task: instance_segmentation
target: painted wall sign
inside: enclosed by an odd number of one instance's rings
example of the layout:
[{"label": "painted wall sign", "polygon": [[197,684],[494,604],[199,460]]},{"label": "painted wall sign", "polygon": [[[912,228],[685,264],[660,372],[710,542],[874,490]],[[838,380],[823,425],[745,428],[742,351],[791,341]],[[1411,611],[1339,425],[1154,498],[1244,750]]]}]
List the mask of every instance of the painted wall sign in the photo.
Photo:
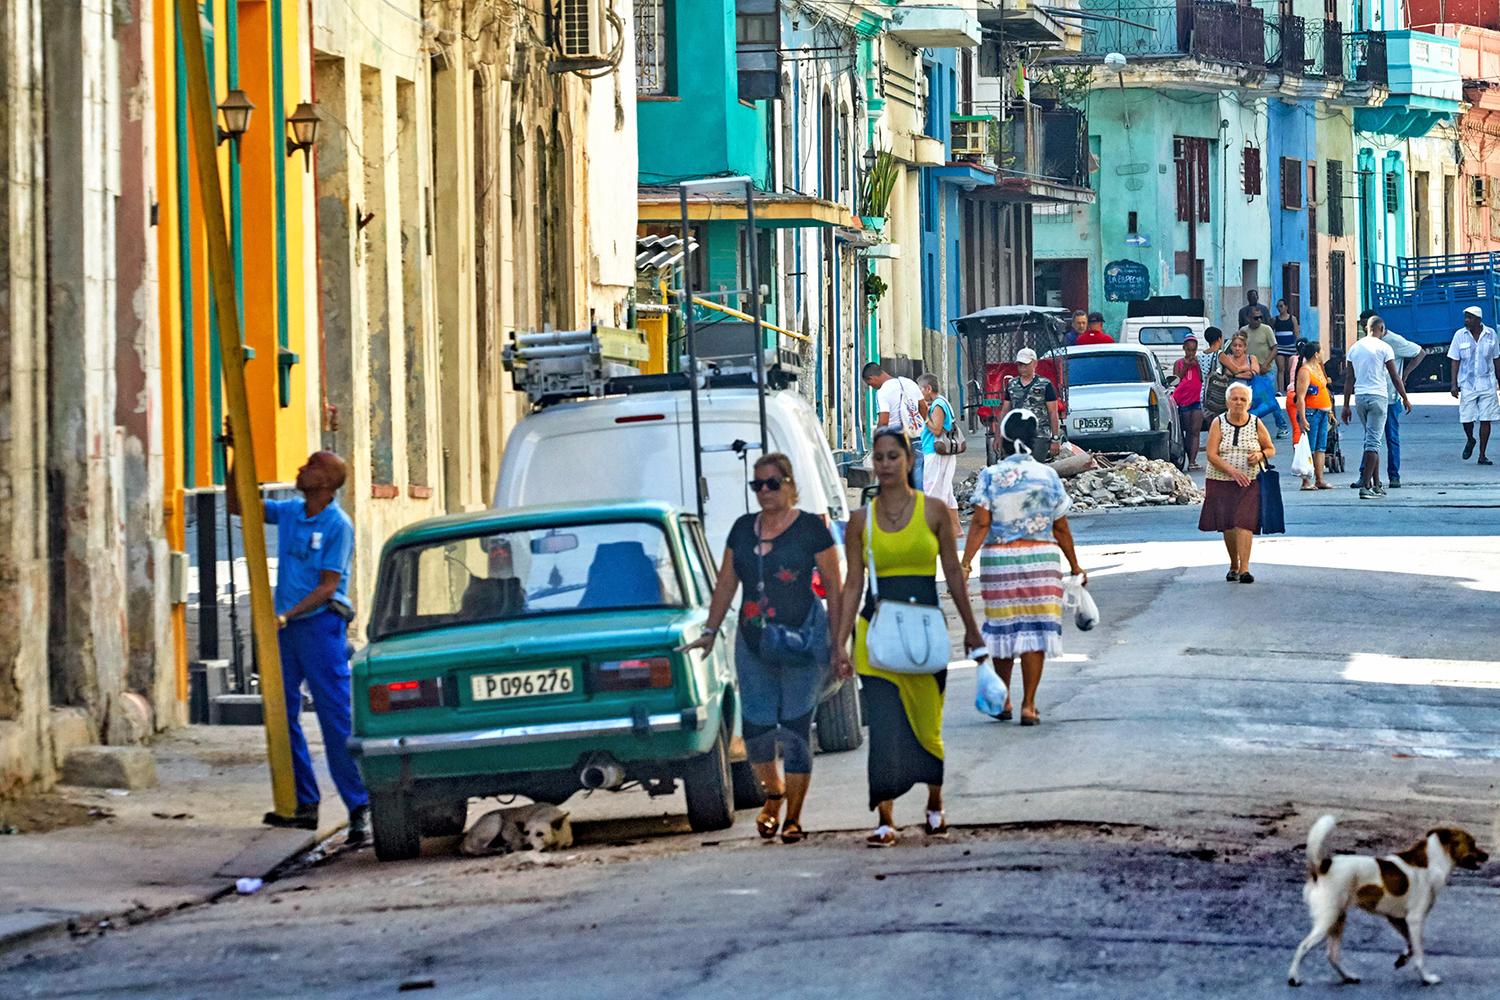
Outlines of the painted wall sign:
[{"label": "painted wall sign", "polygon": [[1133,261],[1117,260],[1107,264],[1104,270],[1104,288],[1106,301],[1114,302],[1143,300],[1150,296],[1150,284],[1149,271],[1146,266]]}]

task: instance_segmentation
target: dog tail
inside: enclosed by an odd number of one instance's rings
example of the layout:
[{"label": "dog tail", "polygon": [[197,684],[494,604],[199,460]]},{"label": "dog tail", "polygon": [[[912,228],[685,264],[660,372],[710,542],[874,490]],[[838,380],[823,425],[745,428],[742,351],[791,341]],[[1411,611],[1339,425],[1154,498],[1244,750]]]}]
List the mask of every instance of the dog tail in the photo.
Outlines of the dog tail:
[{"label": "dog tail", "polygon": [[1330,862],[1330,858],[1327,848],[1327,842],[1336,825],[1336,818],[1331,815],[1324,815],[1315,822],[1309,833],[1307,843],[1308,873],[1309,881],[1315,882],[1320,875],[1327,872]]}]

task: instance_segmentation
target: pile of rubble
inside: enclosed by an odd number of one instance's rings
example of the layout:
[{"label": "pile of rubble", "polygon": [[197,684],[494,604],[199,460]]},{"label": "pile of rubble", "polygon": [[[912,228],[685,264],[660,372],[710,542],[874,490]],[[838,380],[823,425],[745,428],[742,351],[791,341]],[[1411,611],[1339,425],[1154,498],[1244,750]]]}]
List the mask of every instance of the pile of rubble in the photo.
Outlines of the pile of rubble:
[{"label": "pile of rubble", "polygon": [[[1167,461],[1147,459],[1137,453],[1112,456],[1091,455],[1092,461],[1080,462],[1065,457],[1055,464],[1077,511],[1084,511],[1144,506],[1200,504],[1202,500],[1202,492],[1187,475]],[[976,473],[955,484],[955,493],[962,511],[966,513],[972,509],[972,493],[978,477]]]},{"label": "pile of rubble", "polygon": [[1095,462],[1098,467],[1063,480],[1077,511],[1123,507],[1200,504],[1204,495],[1190,478],[1168,461],[1148,459],[1138,454],[1129,454],[1112,461],[1096,456]]}]

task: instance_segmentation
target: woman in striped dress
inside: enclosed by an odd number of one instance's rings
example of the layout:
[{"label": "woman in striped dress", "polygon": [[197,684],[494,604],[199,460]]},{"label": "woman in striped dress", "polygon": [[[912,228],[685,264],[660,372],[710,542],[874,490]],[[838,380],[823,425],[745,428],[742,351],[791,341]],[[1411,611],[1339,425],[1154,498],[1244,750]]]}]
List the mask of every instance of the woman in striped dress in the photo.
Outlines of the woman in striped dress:
[{"label": "woman in striped dress", "polygon": [[1021,658],[1023,690],[1020,724],[1028,727],[1041,722],[1035,699],[1047,655],[1061,655],[1063,586],[1058,551],[1066,558],[1072,574],[1086,577],[1078,562],[1066,514],[1072,504],[1056,471],[1032,459],[1031,450],[1038,426],[1033,414],[1016,409],[1007,414],[1000,426],[1002,460],[980,472],[973,494],[974,510],[962,564],[965,574],[971,574],[974,556],[979,553],[985,620],[982,631],[998,673],[1007,686],[1007,699],[999,719],[1008,722],[1013,710],[1009,695],[1014,658]]}]

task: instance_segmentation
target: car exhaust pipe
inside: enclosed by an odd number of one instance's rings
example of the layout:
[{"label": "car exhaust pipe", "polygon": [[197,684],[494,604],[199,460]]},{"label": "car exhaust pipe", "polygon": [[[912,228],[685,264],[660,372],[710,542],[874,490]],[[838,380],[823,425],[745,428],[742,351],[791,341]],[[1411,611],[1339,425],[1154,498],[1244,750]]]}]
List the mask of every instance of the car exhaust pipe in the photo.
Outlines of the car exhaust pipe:
[{"label": "car exhaust pipe", "polygon": [[579,772],[579,781],[585,789],[593,790],[597,789],[616,790],[625,782],[625,773],[623,767],[609,755],[598,755],[588,759]]}]

